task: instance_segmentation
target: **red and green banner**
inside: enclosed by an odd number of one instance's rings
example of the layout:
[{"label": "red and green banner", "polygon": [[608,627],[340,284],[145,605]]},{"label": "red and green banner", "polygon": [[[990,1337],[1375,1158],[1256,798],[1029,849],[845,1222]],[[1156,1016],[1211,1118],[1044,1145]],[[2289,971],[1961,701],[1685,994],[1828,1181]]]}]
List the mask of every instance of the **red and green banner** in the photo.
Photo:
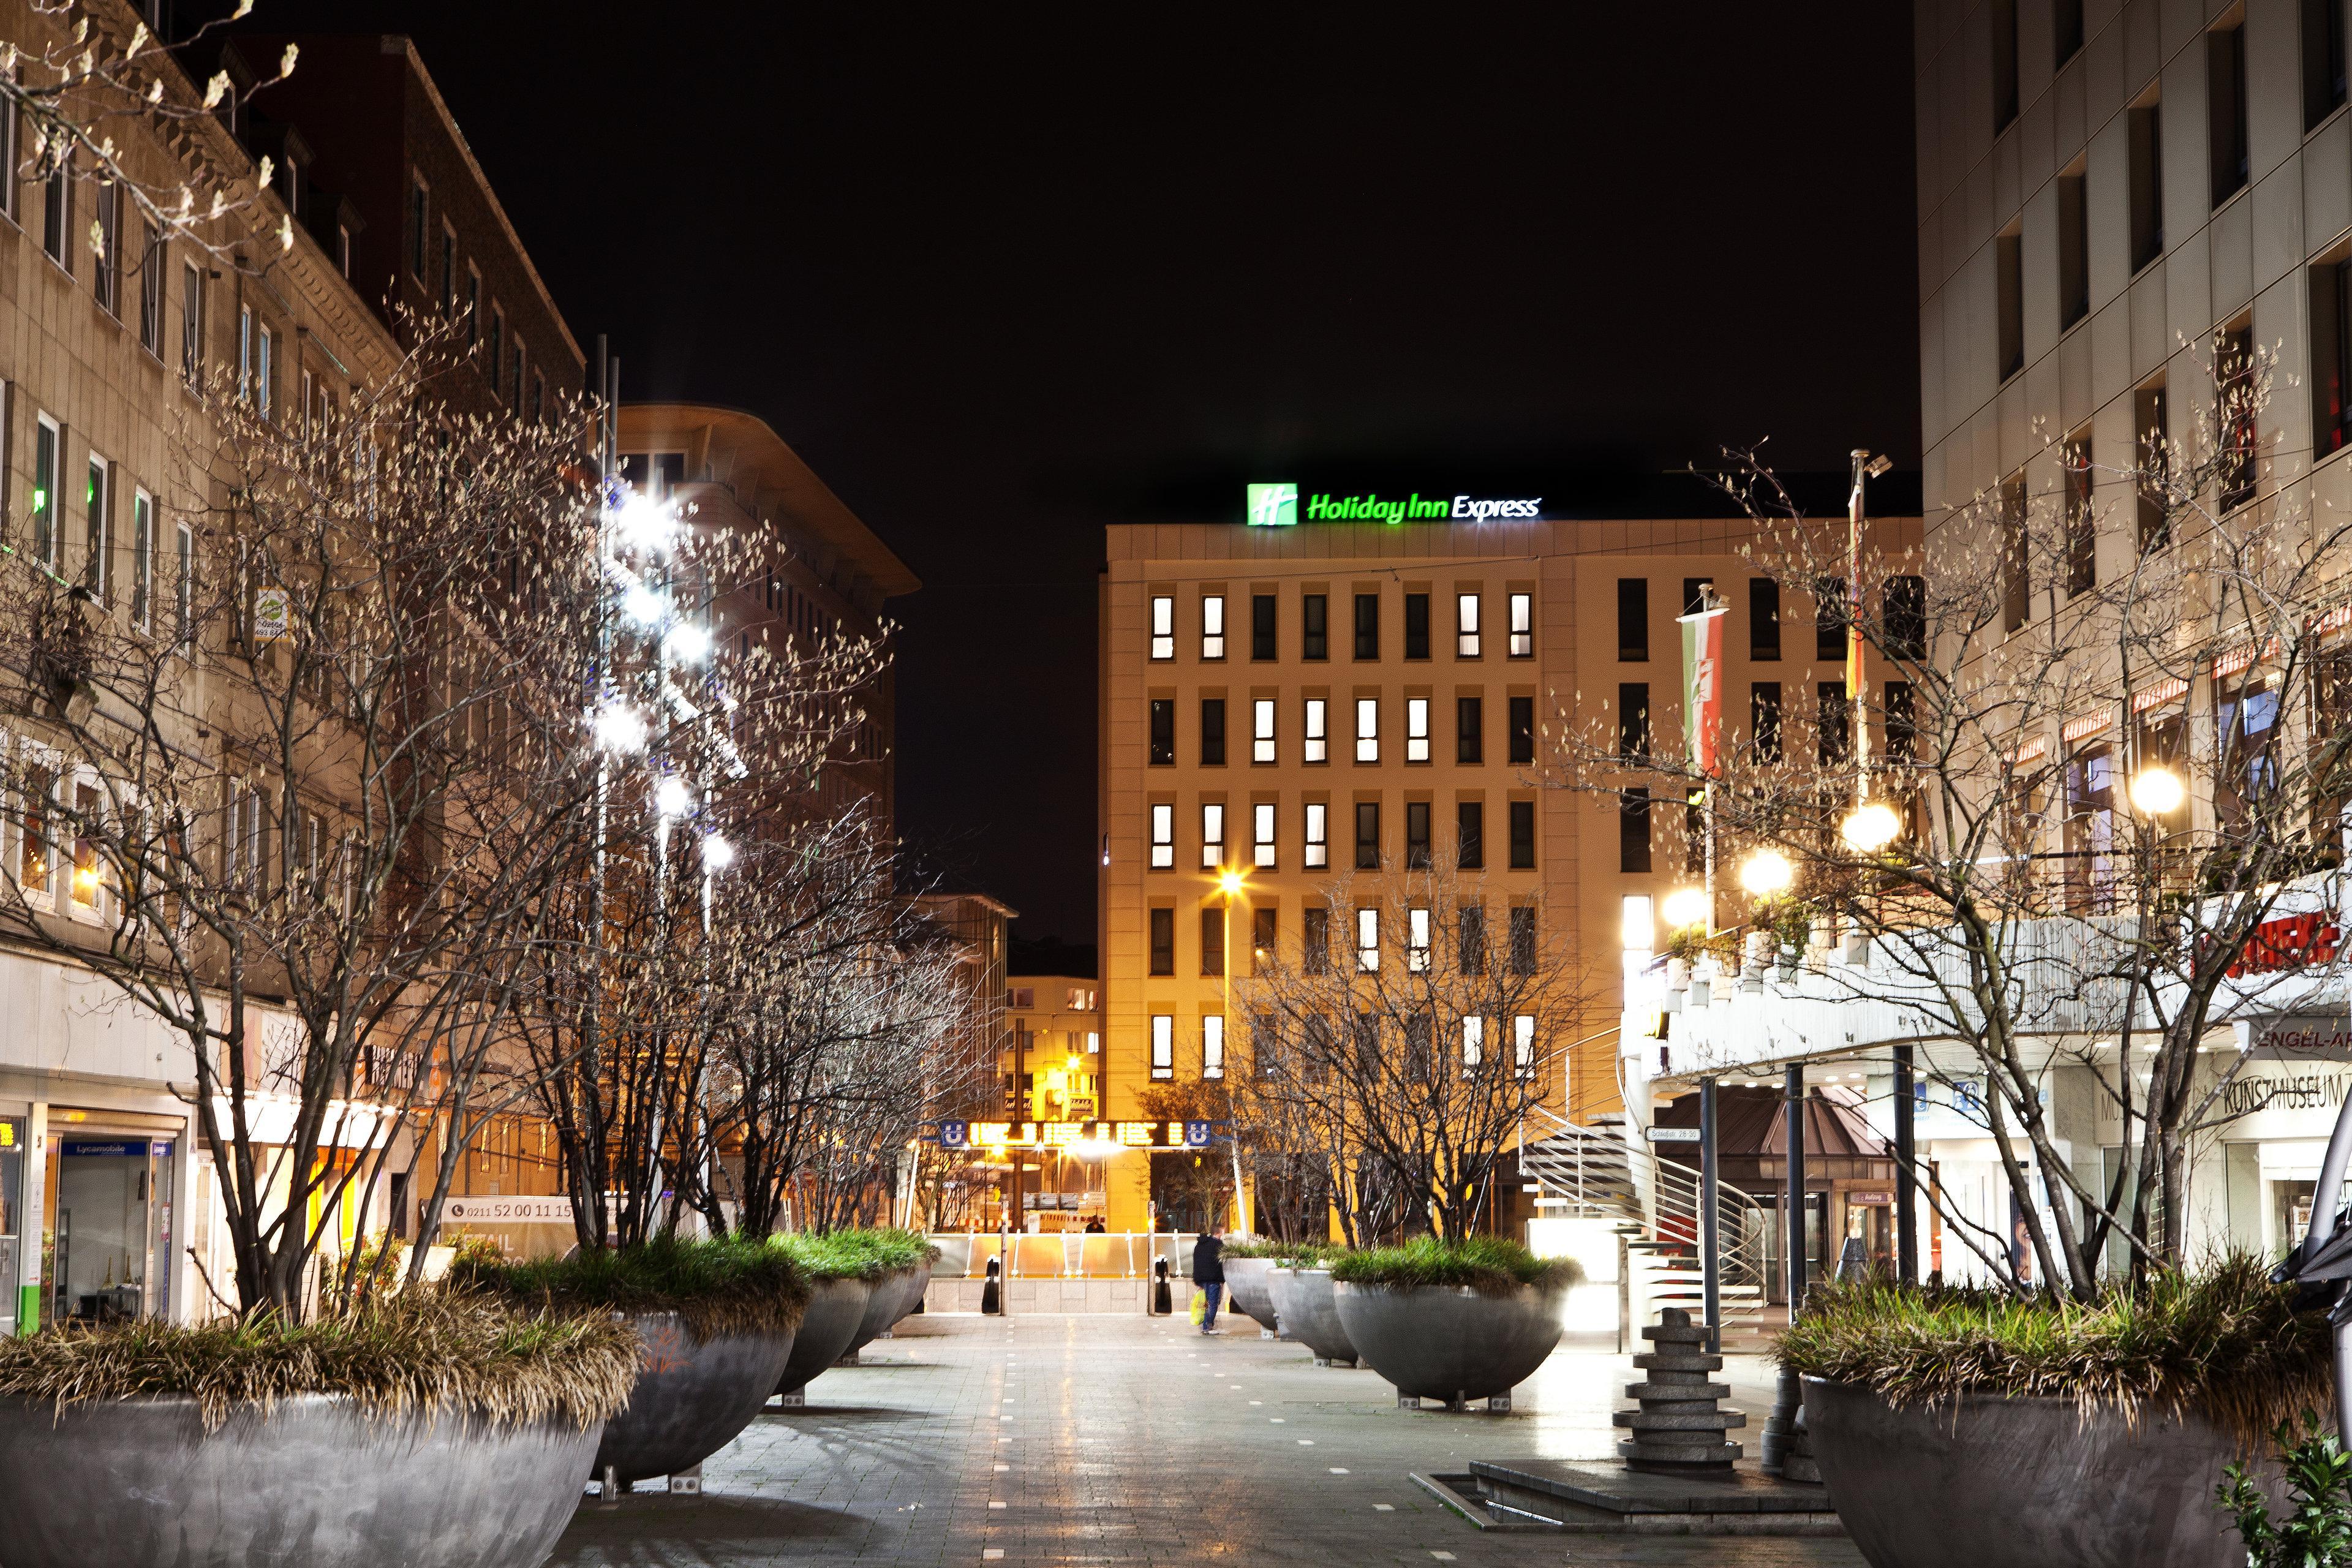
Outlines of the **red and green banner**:
[{"label": "red and green banner", "polygon": [[1709,605],[1678,618],[1682,630],[1684,666],[1684,706],[1686,753],[1690,765],[1701,774],[1712,775],[1719,771],[1719,752],[1722,725],[1722,656],[1726,608],[1719,605]]}]

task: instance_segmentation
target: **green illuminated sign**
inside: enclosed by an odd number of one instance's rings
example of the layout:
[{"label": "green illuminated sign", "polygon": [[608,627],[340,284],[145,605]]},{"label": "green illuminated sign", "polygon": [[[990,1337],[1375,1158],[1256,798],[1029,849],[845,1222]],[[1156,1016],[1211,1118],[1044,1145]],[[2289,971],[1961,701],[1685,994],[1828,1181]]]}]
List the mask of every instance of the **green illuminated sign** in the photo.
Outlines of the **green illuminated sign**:
[{"label": "green illuminated sign", "polygon": [[1302,521],[1372,522],[1393,525],[1408,521],[1480,521],[1501,519],[1538,519],[1541,497],[1504,500],[1479,499],[1465,495],[1423,497],[1413,491],[1403,499],[1385,498],[1375,492],[1341,496],[1319,491],[1309,496],[1302,508],[1296,483],[1253,483],[1248,485],[1246,520],[1249,526],[1291,526]]}]

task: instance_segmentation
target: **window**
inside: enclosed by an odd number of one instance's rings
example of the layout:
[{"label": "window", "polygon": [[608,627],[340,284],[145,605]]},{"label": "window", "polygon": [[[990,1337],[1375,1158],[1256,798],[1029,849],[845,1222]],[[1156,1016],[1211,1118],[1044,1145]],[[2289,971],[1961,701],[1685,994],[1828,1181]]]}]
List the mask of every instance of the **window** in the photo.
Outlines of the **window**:
[{"label": "window", "polygon": [[2243,822],[2252,805],[2277,785],[2279,772],[2277,743],[2281,710],[2279,690],[2263,683],[2260,666],[2234,682],[2220,682],[2215,703],[2215,730],[2220,752],[2214,786],[2216,816],[2225,827],[2235,828]]},{"label": "window", "polygon": [[57,503],[62,439],[60,427],[47,415],[37,415],[31,505],[32,552],[37,560],[53,569],[58,565],[59,532],[57,523]]},{"label": "window", "polygon": [[1515,659],[1533,658],[1532,609],[1532,595],[1528,593],[1514,593],[1508,595],[1508,657]]},{"label": "window", "polygon": [[1166,699],[1153,699],[1150,704],[1150,764],[1154,765],[1172,765],[1175,760],[1174,730],[1174,700]]},{"label": "window", "polygon": [[2053,0],[2053,61],[2056,66],[2062,67],[2082,49],[2084,40],[2084,10],[2083,0]]},{"label": "window", "polygon": [[19,840],[18,883],[24,892],[37,897],[48,894],[51,876],[55,774],[50,768],[37,764],[26,768]]},{"label": "window", "polygon": [[151,626],[152,615],[154,523],[152,497],[143,489],[134,489],[132,519],[131,612],[133,624],[143,631]]},{"label": "window", "polygon": [[1536,864],[1536,808],[1533,801],[1513,801],[1508,804],[1508,815],[1510,843],[1510,867],[1514,869],[1533,869]]},{"label": "window", "polygon": [[193,384],[202,373],[205,317],[205,281],[203,270],[194,261],[183,265],[182,332],[183,374]]},{"label": "window", "polygon": [[1891,762],[1906,763],[1916,762],[1917,732],[1915,687],[1908,681],[1894,680],[1886,683],[1885,701],[1885,720],[1887,741],[1887,754]]},{"label": "window", "polygon": [[2304,114],[2306,131],[2315,125],[2347,100],[2347,75],[2343,0],[2299,0]]},{"label": "window", "polygon": [[1757,576],[1748,580],[1750,660],[1777,661],[1781,658],[1780,593],[1777,580]]},{"label": "window", "polygon": [[1851,708],[1843,680],[1817,683],[1817,762],[1824,766],[1843,764],[1850,757],[1850,728]]},{"label": "window", "polygon": [[530,418],[534,425],[542,422],[545,400],[545,383],[542,375],[535,372],[531,378],[531,389],[529,412]]},{"label": "window", "polygon": [[1647,682],[1621,682],[1619,688],[1619,704],[1617,731],[1617,756],[1622,764],[1631,766],[1645,761],[1650,754],[1649,688]]},{"label": "window", "polygon": [[1173,804],[1155,804],[1150,806],[1151,830],[1151,852],[1150,864],[1153,868],[1171,868],[1173,864]]},{"label": "window", "polygon": [[1843,659],[1846,656],[1846,608],[1847,584],[1843,578],[1824,579],[1816,594],[1816,660]]},{"label": "window", "polygon": [[1456,594],[1456,621],[1457,658],[1475,659],[1481,657],[1481,596],[1475,593]]},{"label": "window", "polygon": [[86,496],[86,527],[83,582],[101,605],[111,599],[111,506],[113,487],[111,468],[105,459],[93,454],[89,460]]},{"label": "window", "polygon": [[[2063,837],[2069,907],[2078,911],[2105,912],[2113,901],[2116,877],[2115,788],[2113,755],[2104,746],[2085,749],[2068,760],[2065,771],[2066,804]],[[2217,779],[2217,797],[2226,792],[2227,784]]]},{"label": "window", "polygon": [[1483,699],[1477,696],[1457,697],[1457,763],[1478,764],[1483,763]]},{"label": "window", "polygon": [[1990,53],[1992,83],[1993,130],[1997,136],[2018,117],[2020,98],[2017,0],[1992,0],[1990,6]]},{"label": "window", "polygon": [[1224,973],[1223,930],[1225,912],[1221,906],[1203,906],[1199,912],[1201,942],[1201,973],[1204,976],[1221,976]]},{"label": "window", "polygon": [[1328,867],[1328,805],[1323,803],[1306,803],[1303,863],[1307,868],[1320,868]]},{"label": "window", "polygon": [[1997,380],[2004,382],[2022,370],[2024,362],[2021,259],[2021,230],[2014,228],[1996,237],[1997,283]]},{"label": "window", "polygon": [[1328,973],[1330,963],[1329,910],[1319,907],[1309,907],[1302,910],[1302,969],[1307,974]]},{"label": "window", "polygon": [[426,280],[429,205],[428,188],[421,177],[413,176],[410,195],[410,268],[417,282],[421,285]]},{"label": "window", "polygon": [[1150,601],[1150,658],[1153,660],[1169,660],[1173,658],[1173,597],[1155,595]]},{"label": "window", "polygon": [[300,433],[307,437],[323,422],[313,420],[313,410],[317,404],[315,383],[312,372],[307,366],[299,371],[297,417]]},{"label": "window", "polygon": [[1273,699],[1255,699],[1252,705],[1253,717],[1252,758],[1254,763],[1275,763],[1277,760],[1276,725],[1276,701]]},{"label": "window", "polygon": [[1484,868],[1483,839],[1483,804],[1477,800],[1457,802],[1457,867],[1462,869],[1480,869]]},{"label": "window", "polygon": [[1430,967],[1431,947],[1431,911],[1425,908],[1414,907],[1407,910],[1407,973],[1427,973]]},{"label": "window", "polygon": [[1173,1078],[1173,1016],[1170,1015],[1153,1015],[1150,1019],[1151,1077],[1156,1079],[1168,1079]]},{"label": "window", "polygon": [[1782,741],[1782,699],[1780,683],[1777,681],[1759,681],[1751,684],[1751,733],[1753,737],[1754,759],[1758,763],[1777,763],[1783,760]]},{"label": "window", "polygon": [[1381,865],[1380,844],[1380,804],[1376,801],[1357,802],[1355,808],[1356,835],[1355,867],[1359,869],[1380,869]]},{"label": "window", "polygon": [[1652,857],[1650,822],[1650,795],[1646,786],[1627,789],[1621,796],[1621,873],[1649,873],[1652,869]]},{"label": "window", "polygon": [[1379,657],[1379,617],[1380,601],[1377,594],[1359,594],[1354,596],[1354,658],[1358,660],[1376,660]]},{"label": "window", "polygon": [[1647,581],[1643,578],[1620,578],[1617,584],[1619,659],[1625,662],[1647,661],[1649,656],[1647,595]]},{"label": "window", "polygon": [[45,182],[43,249],[49,258],[71,272],[70,243],[72,180],[69,172],[62,166],[51,173]]},{"label": "window", "polygon": [[2003,579],[2003,631],[2014,634],[2031,619],[2031,581],[2028,552],[2027,501],[2024,479],[2021,474],[2003,482],[1999,491],[1999,521],[2000,531],[2000,568]]},{"label": "window", "polygon": [[1475,1016],[1465,1016],[1461,1019],[1463,1035],[1463,1064],[1465,1073],[1475,1073],[1483,1063],[1484,1018]]},{"label": "window", "polygon": [[140,344],[151,353],[160,354],[162,302],[162,244],[157,229],[151,224],[142,224],[142,247],[139,270],[139,299],[138,325]]},{"label": "window", "polygon": [[1405,658],[1425,660],[1430,658],[1430,596],[1427,593],[1405,595]]},{"label": "window", "polygon": [[1537,910],[1531,906],[1515,906],[1509,911],[1509,963],[1512,973],[1521,976],[1532,975],[1536,971],[1538,948]]},{"label": "window", "polygon": [[1355,702],[1356,724],[1355,761],[1360,763],[1375,763],[1379,758],[1378,721],[1378,700],[1373,698],[1360,698]]},{"label": "window", "polygon": [[2168,416],[2165,386],[2159,382],[2138,388],[2134,395],[2134,416],[2138,465],[2143,473],[2137,495],[2138,547],[2142,553],[2163,548],[2169,542],[2169,516],[2162,481],[2169,470]]},{"label": "window", "polygon": [[1405,809],[1406,865],[1408,869],[1426,870],[1432,867],[1431,840],[1431,807],[1429,802],[1407,802]]},{"label": "window", "polygon": [[1253,804],[1253,864],[1259,868],[1274,868],[1276,865],[1276,805],[1269,801]]},{"label": "window", "polygon": [[1408,763],[1427,763],[1431,759],[1429,727],[1429,700],[1425,698],[1409,698],[1406,701],[1406,760]]},{"label": "window", "polygon": [[520,417],[525,410],[525,378],[527,356],[525,346],[518,341],[511,349],[511,387],[512,411],[516,416]]},{"label": "window", "polygon": [[[22,115],[20,110],[13,100],[0,108],[0,214],[14,223],[19,219],[19,191],[18,174],[23,163],[21,146]],[[17,74],[12,71],[7,79],[12,82],[18,79]]]},{"label": "window", "polygon": [[1535,759],[1534,697],[1530,696],[1513,696],[1508,699],[1509,707],[1508,763],[1515,764],[1532,764]]},{"label": "window", "polygon": [[2210,31],[2206,37],[2210,190],[2212,205],[2218,206],[2246,185],[2249,176],[2249,150],[2244,34],[2242,24]]},{"label": "window", "polygon": [[1650,895],[1631,894],[1621,897],[1621,947],[1627,952],[1647,954],[1654,950],[1655,934],[1654,903]]},{"label": "window", "polygon": [[109,180],[97,185],[95,200],[96,209],[92,280],[94,295],[100,307],[119,318],[121,269],[121,188]]},{"label": "window", "polygon": [[1174,973],[1173,935],[1173,909],[1153,908],[1149,912],[1149,952],[1150,974],[1156,976],[1169,976]]},{"label": "window", "polygon": [[1302,596],[1302,659],[1319,661],[1328,659],[1328,595],[1308,594]]},{"label": "window", "polygon": [[1225,746],[1226,704],[1223,698],[1203,698],[1201,702],[1201,764],[1212,766],[1223,766],[1226,759]]},{"label": "window", "polygon": [[253,317],[250,307],[240,305],[238,312],[236,344],[236,395],[241,400],[249,400],[252,395]]},{"label": "window", "polygon": [[194,531],[190,525],[184,523],[176,527],[176,574],[173,585],[176,639],[178,647],[184,652],[192,647],[194,635],[193,606],[194,578]]},{"label": "window", "polygon": [[1271,972],[1277,959],[1277,912],[1271,907],[1254,908],[1252,918],[1252,970],[1255,974]]},{"label": "window", "polygon": [[257,355],[255,369],[255,405],[264,421],[274,419],[274,332],[267,324],[258,329]]},{"label": "window", "polygon": [[2096,586],[2096,544],[2090,429],[2086,426],[2062,444],[2063,516],[2067,563],[2067,591],[2071,598]]},{"label": "window", "polygon": [[1225,656],[1224,598],[1222,595],[1204,595],[1202,601],[1202,631],[1201,658],[1204,660],[1222,661]]},{"label": "window", "polygon": [[2162,202],[2160,102],[2152,99],[2143,106],[2132,108],[2127,114],[2128,168],[2128,210],[2131,268],[2136,273],[2162,254],[2165,243]]},{"label": "window", "polygon": [[1360,908],[1355,912],[1357,964],[1360,972],[1369,973],[1377,972],[1380,965],[1379,937],[1379,910],[1375,908]]},{"label": "window", "polygon": [[1271,661],[1277,658],[1277,600],[1275,595],[1255,595],[1252,599],[1252,658],[1254,661]]},{"label": "window", "polygon": [[1516,1015],[1513,1019],[1514,1071],[1522,1078],[1533,1075],[1536,1064],[1536,1020],[1533,1015]]},{"label": "window", "polygon": [[1888,579],[1884,591],[1884,627],[1887,654],[1894,658],[1916,661],[1926,658],[1927,635],[1925,578],[1916,575],[1898,574]]},{"label": "window", "polygon": [[503,361],[505,335],[505,321],[502,309],[494,303],[491,308],[486,353],[489,388],[494,395],[499,392]]},{"label": "window", "polygon": [[457,298],[457,286],[456,235],[454,229],[445,221],[442,226],[440,239],[440,309],[445,317],[451,316],[455,310]]},{"label": "window", "polygon": [[1488,963],[1486,911],[1483,906],[1475,903],[1463,906],[1459,911],[1458,961],[1461,973],[1466,975],[1484,975],[1486,972]]},{"label": "window", "polygon": [[1220,868],[1224,862],[1224,805],[1217,803],[1204,803],[1202,806],[1202,844],[1201,864],[1205,868]]},{"label": "window", "polygon": [[467,269],[467,281],[463,302],[465,321],[465,340],[469,352],[478,349],[481,338],[480,304],[481,291],[481,277],[478,267],[468,262]]},{"label": "window", "polygon": [[1224,1019],[1223,1015],[1203,1015],[1202,1021],[1202,1079],[1222,1079],[1224,1075]]},{"label": "window", "polygon": [[2088,226],[2084,174],[2078,172],[2059,176],[2056,184],[2059,310],[2062,332],[2083,320],[2089,312]]},{"label": "window", "polygon": [[2216,427],[2221,438],[2218,476],[2221,505],[2225,511],[2253,499],[2256,489],[2259,436],[2256,418],[2255,362],[2250,321],[2223,332],[2216,356]]},{"label": "window", "polygon": [[1309,698],[1305,701],[1303,762],[1309,763],[1320,763],[1328,761],[1327,700]]}]

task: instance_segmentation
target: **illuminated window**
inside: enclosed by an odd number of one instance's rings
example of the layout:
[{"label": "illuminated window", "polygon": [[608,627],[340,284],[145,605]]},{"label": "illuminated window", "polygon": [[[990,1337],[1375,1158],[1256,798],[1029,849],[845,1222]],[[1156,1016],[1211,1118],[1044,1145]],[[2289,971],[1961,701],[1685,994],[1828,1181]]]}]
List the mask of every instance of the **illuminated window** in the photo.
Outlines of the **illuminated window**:
[{"label": "illuminated window", "polygon": [[1480,597],[1476,593],[1457,594],[1457,658],[1476,658],[1481,657]]},{"label": "illuminated window", "polygon": [[1170,1015],[1153,1015],[1150,1019],[1150,1075],[1155,1079],[1171,1079],[1173,1075],[1173,1016]]},{"label": "illuminated window", "polygon": [[1150,600],[1151,627],[1150,657],[1152,660],[1168,660],[1173,658],[1173,600],[1171,596],[1156,595]]},{"label": "illuminated window", "polygon": [[1202,865],[1205,868],[1215,868],[1223,864],[1225,806],[1222,804],[1204,804],[1202,807]]},{"label": "illuminated window", "polygon": [[1462,1042],[1463,1062],[1465,1072],[1475,1072],[1482,1064],[1484,1043],[1484,1018],[1474,1016],[1462,1018]]},{"label": "illuminated window", "polygon": [[1319,763],[1328,762],[1327,700],[1322,699],[1307,699],[1305,706],[1305,730],[1303,762],[1309,763]]},{"label": "illuminated window", "polygon": [[154,524],[152,498],[143,489],[134,489],[132,515],[131,612],[133,624],[143,631],[152,626],[153,596],[154,555]]},{"label": "illuminated window", "polygon": [[1258,699],[1253,700],[1253,763],[1272,763],[1277,761],[1276,730],[1276,701],[1272,699]]},{"label": "illuminated window", "polygon": [[1224,1019],[1222,1015],[1207,1015],[1202,1017],[1202,1078],[1212,1079],[1224,1077]]},{"label": "illuminated window", "polygon": [[1516,1071],[1523,1078],[1533,1073],[1535,1059],[1536,1019],[1531,1015],[1517,1015],[1513,1020],[1514,1057]]},{"label": "illuminated window", "polygon": [[60,426],[45,414],[37,416],[36,447],[34,457],[34,487],[31,499],[32,552],[37,560],[54,568],[57,563],[58,531],[57,525],[57,495],[62,440]]},{"label": "illuminated window", "polygon": [[1362,698],[1356,700],[1355,760],[1360,763],[1378,762],[1379,754],[1378,726],[1378,700],[1371,698]]},{"label": "illuminated window", "polygon": [[1426,763],[1431,760],[1429,725],[1429,700],[1425,698],[1409,698],[1406,702],[1406,760],[1408,763]]},{"label": "illuminated window", "polygon": [[1254,834],[1254,865],[1259,868],[1273,868],[1276,864],[1276,806],[1274,803],[1261,802],[1253,805]]},{"label": "illuminated window", "polygon": [[1151,852],[1150,864],[1153,868],[1171,868],[1173,862],[1173,804],[1155,804],[1150,807],[1151,820]]},{"label": "illuminated window", "polygon": [[114,486],[112,469],[107,460],[92,453],[89,463],[86,499],[86,532],[83,582],[100,605],[109,603],[111,588],[111,506]]},{"label": "illuminated window", "polygon": [[1202,658],[1205,660],[1222,660],[1225,656],[1224,597],[1221,595],[1205,595],[1202,601]]},{"label": "illuminated window", "polygon": [[1408,910],[1408,973],[1420,973],[1427,972],[1430,963],[1431,937],[1431,917],[1428,909],[1417,907]]},{"label": "illuminated window", "polygon": [[1375,908],[1360,908],[1356,912],[1356,942],[1358,968],[1362,973],[1376,973],[1379,967],[1379,910]]},{"label": "illuminated window", "polygon": [[1532,612],[1532,595],[1528,593],[1513,593],[1508,597],[1509,636],[1508,656],[1513,658],[1531,658],[1533,653]]},{"label": "illuminated window", "polygon": [[1323,803],[1307,803],[1305,809],[1305,828],[1303,863],[1308,868],[1323,868],[1328,867],[1328,805]]}]

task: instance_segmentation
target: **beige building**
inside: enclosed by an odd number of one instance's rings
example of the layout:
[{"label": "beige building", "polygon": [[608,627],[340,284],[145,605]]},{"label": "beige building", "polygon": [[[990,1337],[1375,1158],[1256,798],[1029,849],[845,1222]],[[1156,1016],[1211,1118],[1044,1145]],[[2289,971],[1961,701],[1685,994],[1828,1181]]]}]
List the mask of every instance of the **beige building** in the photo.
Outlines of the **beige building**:
[{"label": "beige building", "polygon": [[[1679,803],[1540,787],[1547,741],[1566,723],[1646,710],[1654,733],[1682,724],[1680,615],[1706,581],[1727,601],[1725,722],[1737,736],[1787,715],[1789,744],[1813,743],[1808,716],[1823,684],[1843,682],[1843,640],[1736,554],[1746,525],[1727,521],[1318,521],[1308,502],[1292,527],[1210,523],[1109,527],[1101,590],[1099,927],[1108,1114],[1135,1117],[1142,1088],[1235,1071],[1243,1042],[1227,1037],[1226,990],[1269,944],[1294,959],[1303,936],[1354,942],[1331,907],[1336,882],[1431,867],[1478,886],[1489,905],[1532,906],[1543,929],[1578,953],[1593,986],[1590,1037],[1540,1040],[1567,1115],[1581,1122],[1619,1108],[1615,1028],[1624,951],[1661,940],[1654,911],[1667,891],[1698,880]],[[1877,529],[1915,540],[1916,521],[1885,521]],[[1228,872],[1243,879],[1230,911],[1219,885]],[[1141,1226],[1114,1202],[1113,1229]]]}]

